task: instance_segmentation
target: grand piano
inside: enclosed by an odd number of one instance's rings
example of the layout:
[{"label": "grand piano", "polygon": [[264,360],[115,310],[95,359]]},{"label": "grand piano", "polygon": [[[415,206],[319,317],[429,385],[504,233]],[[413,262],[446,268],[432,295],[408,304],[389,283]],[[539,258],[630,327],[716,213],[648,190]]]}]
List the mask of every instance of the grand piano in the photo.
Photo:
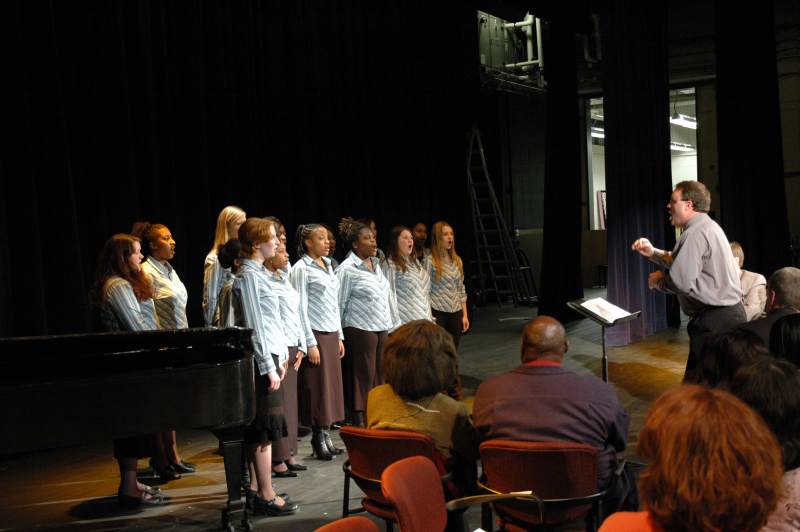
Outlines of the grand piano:
[{"label": "grand piano", "polygon": [[164,331],[123,332],[0,339],[0,411],[4,428],[0,433],[0,455],[145,434],[179,428],[201,428],[211,430],[219,439],[223,452],[229,501],[222,511],[223,528],[233,530],[240,526],[248,530],[250,526],[241,491],[242,434],[254,415],[254,369],[250,329],[209,329]]}]

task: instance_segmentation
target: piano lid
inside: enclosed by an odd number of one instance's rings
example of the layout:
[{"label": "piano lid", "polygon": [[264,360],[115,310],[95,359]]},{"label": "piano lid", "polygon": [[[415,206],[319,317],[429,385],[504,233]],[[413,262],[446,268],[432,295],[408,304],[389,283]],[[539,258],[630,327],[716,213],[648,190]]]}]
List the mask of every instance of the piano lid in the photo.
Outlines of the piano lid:
[{"label": "piano lid", "polygon": [[193,328],[189,329],[130,332],[117,332],[26,337],[0,338],[0,385],[27,382],[50,378],[75,378],[166,367],[182,367],[197,364],[212,364],[252,357],[251,330],[239,328]]}]

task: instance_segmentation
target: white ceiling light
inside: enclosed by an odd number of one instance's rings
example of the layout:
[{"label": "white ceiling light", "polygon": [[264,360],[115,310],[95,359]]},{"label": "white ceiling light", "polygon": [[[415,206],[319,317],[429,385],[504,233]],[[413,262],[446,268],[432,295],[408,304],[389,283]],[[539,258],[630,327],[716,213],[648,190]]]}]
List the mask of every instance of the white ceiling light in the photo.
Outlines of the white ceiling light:
[{"label": "white ceiling light", "polygon": [[603,138],[605,137],[603,128],[593,127],[591,127],[591,137],[596,138]]},{"label": "white ceiling light", "polygon": [[696,130],[698,126],[697,118],[675,112],[670,116],[670,123],[691,129]]},{"label": "white ceiling light", "polygon": [[675,142],[671,142],[670,147],[671,151],[687,152],[694,151],[695,147],[689,144]]}]

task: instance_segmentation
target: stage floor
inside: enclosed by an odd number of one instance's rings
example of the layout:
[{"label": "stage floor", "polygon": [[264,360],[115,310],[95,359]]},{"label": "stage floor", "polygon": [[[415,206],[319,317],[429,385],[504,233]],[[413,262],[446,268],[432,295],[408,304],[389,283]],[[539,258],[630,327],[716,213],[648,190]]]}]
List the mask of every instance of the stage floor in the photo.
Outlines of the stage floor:
[{"label": "stage floor", "polygon": [[[186,460],[199,465],[199,472],[161,486],[164,493],[171,497],[171,505],[132,513],[119,510],[115,496],[119,477],[110,442],[0,458],[0,530],[43,529],[102,531],[111,530],[217,530],[220,525],[220,512],[225,500],[224,470],[221,457],[216,454],[217,442],[209,432],[189,430],[178,432],[180,448]],[[680,383],[688,350],[688,338],[684,327],[665,331],[636,344],[620,348],[608,348],[610,380],[631,417],[627,455],[635,460],[636,438],[649,405],[664,391]],[[536,314],[536,309],[488,307],[475,311],[472,317],[473,328],[462,340],[460,351],[460,368],[466,401],[470,406],[476,388],[484,378],[506,371],[519,363],[520,332],[524,323]],[[320,462],[307,457],[312,453],[308,436],[300,441],[300,458],[310,469],[297,478],[274,479],[279,491],[286,491],[301,507],[297,515],[278,518],[253,518],[255,530],[302,531],[312,530],[341,516],[343,476],[341,468],[344,458],[340,456],[331,462]],[[601,348],[600,327],[587,319],[567,325],[570,345],[564,364],[574,371],[601,375]],[[480,526],[478,510],[467,513],[471,530]],[[153,480],[144,459],[140,464],[142,480],[150,484]],[[354,485],[351,493],[351,507],[357,507],[361,492]]]}]

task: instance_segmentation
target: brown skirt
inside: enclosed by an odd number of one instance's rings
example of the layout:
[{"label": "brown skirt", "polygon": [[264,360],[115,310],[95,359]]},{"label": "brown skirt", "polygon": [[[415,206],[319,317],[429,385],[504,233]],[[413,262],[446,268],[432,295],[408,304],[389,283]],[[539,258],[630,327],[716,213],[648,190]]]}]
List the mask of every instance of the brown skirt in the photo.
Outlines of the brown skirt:
[{"label": "brown skirt", "polygon": [[[286,421],[288,433],[288,437],[283,437],[273,441],[272,459],[274,463],[284,462],[297,453],[298,415],[298,405],[297,382],[298,372],[294,370],[293,366],[296,360],[298,351],[298,347],[289,347],[288,366],[285,378],[282,382],[279,390],[282,400],[283,411]],[[308,361],[304,360],[303,365]]]},{"label": "brown skirt", "polygon": [[380,362],[383,346],[387,338],[387,331],[376,332],[366,331],[348,326],[344,331],[346,348],[345,353],[345,385],[347,406],[353,411],[365,411],[367,396],[372,388],[384,383],[384,379],[381,369]]},{"label": "brown skirt", "polygon": [[299,378],[300,382],[299,387],[301,417],[305,423],[313,426],[328,427],[334,422],[344,420],[344,411],[341,364],[338,353],[338,332],[327,332],[313,331],[320,354],[320,364],[316,366],[312,365],[306,358],[301,365]]}]

